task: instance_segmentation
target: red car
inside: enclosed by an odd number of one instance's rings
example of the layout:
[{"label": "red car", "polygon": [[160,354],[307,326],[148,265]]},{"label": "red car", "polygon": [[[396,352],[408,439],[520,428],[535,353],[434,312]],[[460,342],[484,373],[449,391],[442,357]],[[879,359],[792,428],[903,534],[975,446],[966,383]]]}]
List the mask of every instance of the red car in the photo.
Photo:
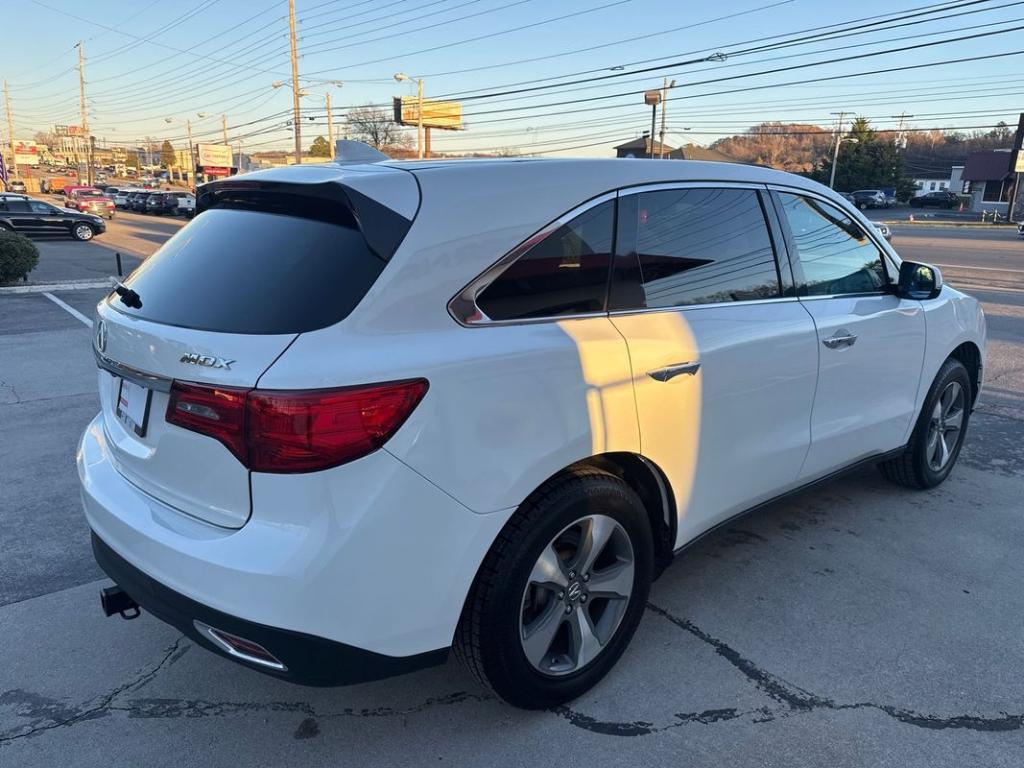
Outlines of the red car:
[{"label": "red car", "polygon": [[115,202],[109,197],[98,195],[78,195],[73,200],[69,200],[66,206],[85,213],[90,213],[110,219],[113,219],[115,214]]}]

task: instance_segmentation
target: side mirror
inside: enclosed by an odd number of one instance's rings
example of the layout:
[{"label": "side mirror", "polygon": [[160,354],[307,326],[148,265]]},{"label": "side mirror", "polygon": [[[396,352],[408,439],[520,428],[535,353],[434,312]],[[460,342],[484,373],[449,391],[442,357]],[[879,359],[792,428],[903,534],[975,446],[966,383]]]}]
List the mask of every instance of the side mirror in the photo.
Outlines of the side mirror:
[{"label": "side mirror", "polygon": [[923,263],[903,261],[900,267],[897,293],[902,298],[918,300],[932,299],[937,297],[941,291],[943,283],[941,273],[937,267]]}]

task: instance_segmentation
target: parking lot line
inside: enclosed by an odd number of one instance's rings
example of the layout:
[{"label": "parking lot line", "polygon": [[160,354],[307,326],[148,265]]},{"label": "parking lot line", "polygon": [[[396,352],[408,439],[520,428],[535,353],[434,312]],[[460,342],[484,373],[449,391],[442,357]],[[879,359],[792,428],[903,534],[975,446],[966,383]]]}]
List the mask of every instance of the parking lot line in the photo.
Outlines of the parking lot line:
[{"label": "parking lot line", "polygon": [[1001,268],[985,267],[970,265],[966,265],[942,264],[937,262],[933,262],[934,265],[944,268],[955,268],[967,270],[978,270],[1004,272],[1024,274],[1024,270],[1011,268]]},{"label": "parking lot line", "polygon": [[93,326],[93,322],[83,314],[49,292],[45,292],[41,294],[50,300],[90,328]]}]

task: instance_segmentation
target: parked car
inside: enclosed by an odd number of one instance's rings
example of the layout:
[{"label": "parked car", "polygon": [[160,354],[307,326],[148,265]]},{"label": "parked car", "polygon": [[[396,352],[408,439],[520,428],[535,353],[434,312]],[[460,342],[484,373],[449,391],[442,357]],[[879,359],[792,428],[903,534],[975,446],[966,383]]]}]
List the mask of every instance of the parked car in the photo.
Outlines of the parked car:
[{"label": "parked car", "polygon": [[7,191],[11,193],[20,193],[22,194],[26,192],[26,186],[23,180],[13,179],[7,183]]},{"label": "parked car", "polygon": [[146,203],[146,212],[158,215],[164,214],[171,215],[187,215],[195,210],[195,197],[190,193],[180,192],[155,192],[148,196]]},{"label": "parked car", "polygon": [[851,193],[841,192],[840,195],[848,202],[856,206],[856,201],[854,197]]},{"label": "parked car", "polygon": [[147,190],[140,190],[131,193],[128,198],[127,207],[134,212],[146,213],[146,201],[153,191]]},{"label": "parked car", "polygon": [[77,240],[86,241],[106,231],[106,225],[100,217],[90,213],[85,213],[59,208],[47,202],[21,195],[3,194],[0,198],[0,228],[10,230],[28,235],[44,235],[67,234]]},{"label": "parked car", "polygon": [[874,208],[881,208],[888,207],[886,196],[881,190],[858,190],[851,193],[854,199],[855,204],[861,209]]},{"label": "parked car", "polygon": [[85,430],[76,456],[96,560],[116,583],[102,594],[107,615],[148,609],[210,651],[279,678],[322,685],[356,683],[443,662],[451,647],[496,694],[518,706],[547,708],[585,693],[615,665],[644,614],[651,582],[681,548],[741,513],[854,466],[875,462],[897,484],[925,490],[943,482],[956,463],[980,385],[987,336],[979,301],[944,284],[936,266],[901,260],[861,213],[823,185],[769,168],[734,164],[572,159],[290,166],[203,185],[197,216],[98,305],[94,334],[102,410]]},{"label": "parked car", "polygon": [[951,209],[958,207],[960,203],[959,197],[953,192],[946,190],[940,190],[913,197],[909,201],[910,206],[917,208],[933,207]]},{"label": "parked car", "polygon": [[91,213],[113,220],[115,213],[115,203],[111,197],[104,195],[77,195],[65,205],[80,211]]},{"label": "parked car", "polygon": [[138,188],[132,187],[119,187],[113,194],[113,198],[116,208],[129,208],[128,203],[129,195],[134,192],[139,191]]},{"label": "parked car", "polygon": [[892,233],[888,225],[882,222],[872,222],[873,226],[877,231],[887,242],[891,242],[892,238]]},{"label": "parked car", "polygon": [[1017,224],[1018,234],[1020,237],[1024,237],[1024,221],[1021,222]]},{"label": "parked car", "polygon": [[77,198],[84,196],[98,196],[102,195],[102,191],[94,186],[73,186],[69,185],[64,187],[63,192],[65,200],[65,206],[71,208],[77,208]]}]

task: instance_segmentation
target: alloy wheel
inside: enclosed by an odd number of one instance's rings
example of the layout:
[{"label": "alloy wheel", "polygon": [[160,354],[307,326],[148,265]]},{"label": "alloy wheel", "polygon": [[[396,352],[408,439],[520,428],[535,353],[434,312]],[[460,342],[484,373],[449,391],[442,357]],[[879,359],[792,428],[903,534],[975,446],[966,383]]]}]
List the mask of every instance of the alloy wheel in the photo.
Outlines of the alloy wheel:
[{"label": "alloy wheel", "polygon": [[520,618],[520,642],[527,659],[537,671],[550,676],[561,676],[580,671],[598,657],[615,635],[630,603],[636,570],[632,544],[626,530],[613,517],[597,514],[581,518],[559,532],[542,551],[531,572],[523,595]]},{"label": "alloy wheel", "polygon": [[931,417],[926,445],[926,454],[929,468],[938,473],[949,463],[961,436],[965,412],[965,391],[959,382],[952,381],[944,388],[935,405]]},{"label": "alloy wheel", "polygon": [[93,234],[92,229],[87,225],[78,225],[75,230],[75,235],[78,240],[88,240],[92,238]]}]

